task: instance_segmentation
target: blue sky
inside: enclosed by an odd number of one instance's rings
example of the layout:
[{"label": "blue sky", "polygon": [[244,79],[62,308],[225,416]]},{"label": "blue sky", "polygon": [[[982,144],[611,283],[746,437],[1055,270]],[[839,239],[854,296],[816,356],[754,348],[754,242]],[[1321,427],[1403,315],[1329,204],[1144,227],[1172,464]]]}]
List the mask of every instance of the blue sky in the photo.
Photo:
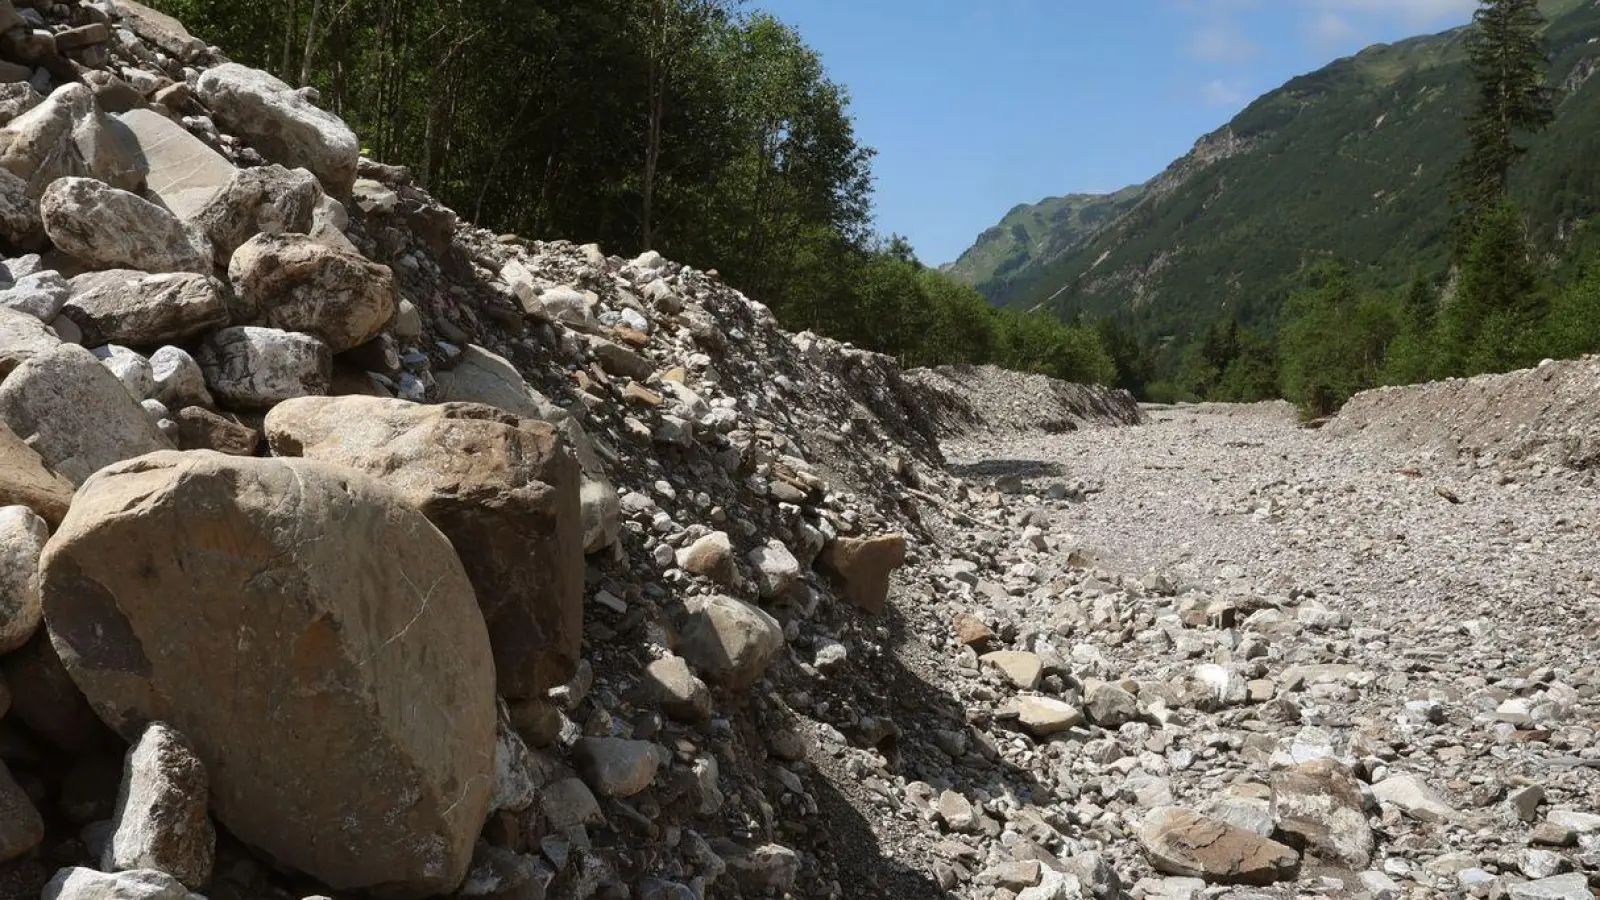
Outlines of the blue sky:
[{"label": "blue sky", "polygon": [[1067,193],[1108,191],[1149,179],[1263,92],[1367,45],[1465,24],[1477,0],[750,0],[793,26],[821,53],[832,78],[851,89],[859,138],[879,151],[875,164],[878,229],[908,235],[925,263],[951,262],[1013,205]]}]

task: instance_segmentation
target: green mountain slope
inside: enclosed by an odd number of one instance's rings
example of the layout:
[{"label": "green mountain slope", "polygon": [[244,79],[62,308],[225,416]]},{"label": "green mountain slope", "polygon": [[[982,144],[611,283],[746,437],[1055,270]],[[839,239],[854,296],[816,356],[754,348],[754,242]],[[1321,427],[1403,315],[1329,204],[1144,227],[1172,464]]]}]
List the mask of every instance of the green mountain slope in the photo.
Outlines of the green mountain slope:
[{"label": "green mountain slope", "polygon": [[1082,244],[1135,205],[1143,193],[1143,186],[1135,186],[1110,194],[1079,194],[1048,198],[1036,204],[1016,206],[994,227],[983,233],[974,245],[955,262],[944,267],[946,273],[968,284],[998,286],[1018,275],[1042,267]]},{"label": "green mountain slope", "polygon": [[[976,282],[992,300],[1003,305],[1046,306],[1063,316],[1124,314],[1147,336],[1190,334],[1229,314],[1251,325],[1269,325],[1300,272],[1321,259],[1340,257],[1380,285],[1400,284],[1413,270],[1442,271],[1447,255],[1449,172],[1466,145],[1462,117],[1470,101],[1461,28],[1450,32],[1375,47],[1301,77],[1262,97],[1144,188],[1137,203],[1115,220],[1052,260],[1012,272],[1007,279]],[[1538,139],[1518,174],[1514,192],[1543,240],[1552,243],[1600,209],[1600,79],[1590,78],[1600,65],[1600,7],[1590,0],[1562,0],[1547,5],[1553,82],[1562,88],[1558,122]]]}]

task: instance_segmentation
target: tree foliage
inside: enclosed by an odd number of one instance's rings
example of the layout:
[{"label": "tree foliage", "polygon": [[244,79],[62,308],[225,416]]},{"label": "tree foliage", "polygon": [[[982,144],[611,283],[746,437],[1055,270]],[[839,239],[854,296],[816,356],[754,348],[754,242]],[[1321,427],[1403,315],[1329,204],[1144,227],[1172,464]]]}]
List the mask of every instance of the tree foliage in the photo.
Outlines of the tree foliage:
[{"label": "tree foliage", "polygon": [[1535,0],[1483,0],[1466,39],[1468,65],[1475,90],[1473,108],[1466,120],[1469,148],[1456,170],[1453,198],[1456,209],[1457,256],[1472,248],[1477,229],[1508,199],[1511,167],[1529,151],[1523,140],[1549,126],[1555,119],[1553,93],[1546,83],[1549,64],[1542,38],[1545,21]]},{"label": "tree foliage", "polygon": [[739,0],[450,0],[429,4],[382,0],[157,0],[235,58],[321,92],[324,104],[350,121],[372,157],[409,166],[421,185],[478,224],[539,238],[593,242],[624,256],[650,249],[701,268],[715,268],[730,283],[772,308],[787,328],[809,329],[900,357],[909,364],[992,362],[1079,380],[1114,381],[1117,372],[1092,329],[1066,326],[1045,315],[998,314],[975,292],[922,267],[903,239],[877,240],[870,231],[872,150],[857,140],[847,89],[830,79],[820,58],[796,31],[768,14],[742,10]]}]

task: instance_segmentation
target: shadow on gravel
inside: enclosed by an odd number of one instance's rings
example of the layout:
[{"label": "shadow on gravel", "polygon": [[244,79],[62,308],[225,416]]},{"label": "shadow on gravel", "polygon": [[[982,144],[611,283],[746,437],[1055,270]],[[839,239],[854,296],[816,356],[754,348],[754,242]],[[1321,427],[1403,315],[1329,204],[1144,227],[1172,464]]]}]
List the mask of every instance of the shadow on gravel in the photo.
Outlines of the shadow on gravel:
[{"label": "shadow on gravel", "polygon": [[[888,631],[884,652],[876,658],[853,664],[849,675],[831,680],[815,697],[830,703],[830,714],[821,718],[839,728],[856,748],[876,750],[887,762],[887,771],[934,787],[933,804],[942,790],[950,789],[975,802],[1009,792],[1025,805],[1047,803],[1052,790],[1031,773],[985,753],[974,728],[969,727],[966,706],[907,666],[902,657],[927,652],[916,637],[919,632],[940,633],[948,624],[926,622],[919,628],[912,627],[894,601],[884,618],[857,620],[869,634],[880,627]],[[950,897],[934,880],[934,863],[964,863],[975,876],[978,864],[928,852],[942,840],[972,843],[960,834],[937,835],[918,809],[908,819],[891,811],[881,793],[898,791],[893,782],[874,772],[852,774],[825,750],[812,758],[823,776],[810,784],[819,808],[820,831],[825,833],[845,897],[902,900]],[[963,735],[969,752],[955,760],[939,746],[955,735]],[[914,809],[903,794],[895,798],[908,810]]]},{"label": "shadow on gravel", "polygon": [[1009,460],[1001,459],[965,464],[951,464],[946,467],[950,472],[962,478],[979,480],[1005,477],[1030,478],[1064,477],[1067,473],[1064,467],[1056,463],[1034,460]]}]

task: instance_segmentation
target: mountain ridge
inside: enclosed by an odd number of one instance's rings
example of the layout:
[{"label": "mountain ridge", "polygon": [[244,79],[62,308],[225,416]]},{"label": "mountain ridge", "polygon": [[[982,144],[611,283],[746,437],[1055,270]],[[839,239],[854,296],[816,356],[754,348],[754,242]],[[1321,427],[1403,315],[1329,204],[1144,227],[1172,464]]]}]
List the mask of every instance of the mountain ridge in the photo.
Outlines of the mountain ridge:
[{"label": "mountain ridge", "polygon": [[[950,270],[1000,306],[1046,307],[1065,318],[1117,316],[1131,321],[1148,339],[1193,333],[1226,316],[1269,327],[1300,270],[1325,258],[1340,257],[1379,285],[1398,284],[1415,270],[1442,271],[1446,260],[1449,172],[1466,143],[1460,122],[1468,100],[1462,27],[1365,48],[1264,94],[1137,190],[1137,201],[1088,235],[1076,230],[1055,243],[1060,252],[1015,259],[1001,277],[973,278],[969,267]],[[1587,84],[1600,62],[1600,7],[1588,0],[1546,3],[1552,84],[1561,89],[1559,120],[1536,141],[1516,180],[1515,192],[1543,239],[1569,234],[1574,222],[1595,213],[1600,184],[1600,142],[1585,133],[1600,111],[1600,94]]]}]

